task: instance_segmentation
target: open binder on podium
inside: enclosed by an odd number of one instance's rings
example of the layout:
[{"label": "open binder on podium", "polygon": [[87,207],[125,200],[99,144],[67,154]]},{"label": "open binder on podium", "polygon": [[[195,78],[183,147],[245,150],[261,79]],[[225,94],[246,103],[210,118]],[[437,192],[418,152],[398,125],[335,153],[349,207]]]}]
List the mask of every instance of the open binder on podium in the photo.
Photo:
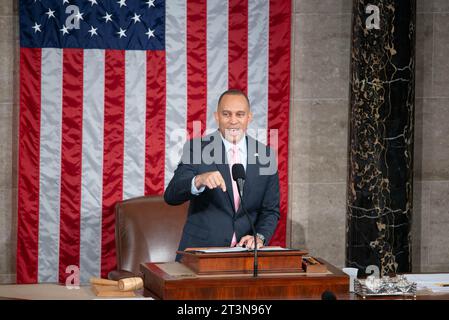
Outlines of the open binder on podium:
[{"label": "open binder on podium", "polygon": [[[239,247],[210,247],[208,248],[188,248],[183,251],[178,251],[182,256],[181,262],[186,266],[199,275],[236,273],[245,274],[253,272],[253,250]],[[302,262],[302,257],[308,253],[302,250],[278,247],[273,247],[267,246],[258,249],[258,269],[259,273],[299,273],[304,272]]]}]

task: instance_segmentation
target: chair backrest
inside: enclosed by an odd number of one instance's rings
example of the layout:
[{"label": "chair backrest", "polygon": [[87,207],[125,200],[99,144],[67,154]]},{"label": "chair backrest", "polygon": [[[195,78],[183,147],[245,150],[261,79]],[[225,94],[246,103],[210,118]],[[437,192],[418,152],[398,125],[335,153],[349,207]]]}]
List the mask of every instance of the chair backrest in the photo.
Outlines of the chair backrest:
[{"label": "chair backrest", "polygon": [[154,197],[140,197],[118,202],[115,207],[116,211],[116,226],[115,230],[117,257],[117,269],[130,271],[136,274],[140,274],[139,267],[140,263],[145,262],[166,262],[175,261],[176,253],[181,236],[183,226],[186,219],[188,202],[178,206],[171,206],[165,203],[163,197],[158,196]]}]

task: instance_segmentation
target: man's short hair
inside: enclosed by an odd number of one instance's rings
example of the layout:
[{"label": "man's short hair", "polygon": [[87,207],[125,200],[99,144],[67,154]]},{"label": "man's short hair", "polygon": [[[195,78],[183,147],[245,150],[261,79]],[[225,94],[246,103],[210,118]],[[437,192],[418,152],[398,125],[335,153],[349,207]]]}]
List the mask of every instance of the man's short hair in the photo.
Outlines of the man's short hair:
[{"label": "man's short hair", "polygon": [[247,96],[242,90],[238,89],[228,89],[220,95],[217,105],[217,110],[219,106],[222,99],[225,95],[239,95],[243,96],[246,100],[249,108],[250,110],[250,104],[249,100]]}]

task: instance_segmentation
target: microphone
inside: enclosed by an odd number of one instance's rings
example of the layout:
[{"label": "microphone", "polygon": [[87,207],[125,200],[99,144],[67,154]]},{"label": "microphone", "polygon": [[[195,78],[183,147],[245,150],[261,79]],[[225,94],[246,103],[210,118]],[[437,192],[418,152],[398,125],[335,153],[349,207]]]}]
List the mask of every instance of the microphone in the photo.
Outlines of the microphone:
[{"label": "microphone", "polygon": [[236,181],[239,193],[240,196],[242,193],[246,175],[245,172],[244,166],[242,164],[238,163],[237,163],[232,166],[232,177],[234,181]]},{"label": "microphone", "polygon": [[251,220],[247,211],[244,205],[242,194],[244,184],[246,175],[245,172],[244,167],[241,163],[237,163],[232,166],[232,177],[235,182],[236,180],[239,196],[241,200],[241,205],[244,212],[251,226],[254,238],[254,262],[253,277],[257,277],[258,273],[257,250],[257,236],[254,225]]}]

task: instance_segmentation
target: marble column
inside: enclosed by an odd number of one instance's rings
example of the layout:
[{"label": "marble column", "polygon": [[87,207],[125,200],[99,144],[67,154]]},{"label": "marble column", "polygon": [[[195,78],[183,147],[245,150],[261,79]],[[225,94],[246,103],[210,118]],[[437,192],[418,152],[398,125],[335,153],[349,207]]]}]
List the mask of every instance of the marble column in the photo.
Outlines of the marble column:
[{"label": "marble column", "polygon": [[416,0],[353,0],[349,123],[346,249],[346,266],[359,268],[363,273],[368,265],[377,265],[382,275],[411,271],[411,238],[413,174],[414,87],[415,75],[415,26]]}]

